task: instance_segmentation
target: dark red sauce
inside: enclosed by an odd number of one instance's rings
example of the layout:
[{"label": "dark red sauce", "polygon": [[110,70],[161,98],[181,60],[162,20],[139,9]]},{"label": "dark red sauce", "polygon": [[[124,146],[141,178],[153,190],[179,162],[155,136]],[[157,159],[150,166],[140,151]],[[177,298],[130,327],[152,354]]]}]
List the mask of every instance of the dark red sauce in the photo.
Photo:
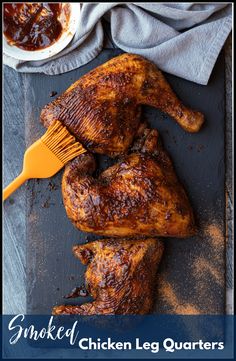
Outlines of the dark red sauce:
[{"label": "dark red sauce", "polygon": [[72,290],[70,294],[64,296],[64,298],[68,299],[71,298],[83,297],[87,297],[89,294],[85,287],[86,286],[80,286],[82,287],[77,287]]},{"label": "dark red sauce", "polygon": [[62,34],[62,25],[58,19],[61,13],[62,3],[4,3],[4,33],[9,43],[25,50],[29,50],[31,51],[45,48],[53,44]]}]

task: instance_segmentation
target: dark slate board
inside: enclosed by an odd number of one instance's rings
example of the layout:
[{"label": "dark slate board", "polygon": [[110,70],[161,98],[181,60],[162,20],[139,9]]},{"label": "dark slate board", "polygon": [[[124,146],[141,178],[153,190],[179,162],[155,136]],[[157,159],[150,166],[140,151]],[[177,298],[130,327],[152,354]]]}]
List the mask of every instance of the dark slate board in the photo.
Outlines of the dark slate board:
[{"label": "dark slate board", "polygon": [[[205,125],[198,134],[188,134],[166,115],[155,109],[148,107],[143,107],[143,114],[152,127],[158,128],[164,144],[173,160],[177,174],[186,188],[193,206],[199,229],[197,236],[187,239],[165,239],[165,252],[159,271],[157,282],[156,299],[154,312],[159,313],[222,314],[225,310],[225,253],[224,230],[225,197],[224,184],[224,65],[223,56],[220,56],[207,86],[203,86],[166,74],[168,80],[182,101],[188,105],[203,112],[206,119]],[[75,287],[83,284],[83,275],[85,267],[73,257],[71,249],[74,244],[100,238],[79,232],[68,220],[63,206],[60,187],[61,173],[51,179],[28,181],[27,191],[27,313],[32,314],[49,314],[54,305],[64,303],[77,304],[85,302],[85,298],[66,300],[62,297]],[[120,53],[120,50],[104,50],[96,59],[81,68],[65,74],[56,76],[48,76],[40,74],[27,75],[26,84],[26,138],[28,146],[45,131],[39,122],[40,108],[52,100],[50,94],[53,90],[60,94],[85,73]],[[101,168],[110,164],[100,159]]]}]

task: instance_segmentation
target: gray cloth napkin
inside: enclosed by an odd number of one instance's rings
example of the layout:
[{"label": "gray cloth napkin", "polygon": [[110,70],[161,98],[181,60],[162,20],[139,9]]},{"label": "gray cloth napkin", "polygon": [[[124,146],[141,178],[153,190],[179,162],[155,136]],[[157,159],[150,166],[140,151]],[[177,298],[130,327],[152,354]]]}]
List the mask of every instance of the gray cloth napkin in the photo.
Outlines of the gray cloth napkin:
[{"label": "gray cloth napkin", "polygon": [[125,51],[142,55],[154,62],[161,70],[200,84],[207,84],[218,55],[232,27],[232,5],[227,3],[100,3],[83,3],[78,21],[78,29],[71,43],[62,51],[52,58],[42,61],[19,61],[4,54],[3,59],[5,64],[21,72],[40,72],[51,75],[67,72],[83,65],[95,58],[102,49],[104,35],[101,20],[102,16],[110,22],[112,39],[115,45]]}]

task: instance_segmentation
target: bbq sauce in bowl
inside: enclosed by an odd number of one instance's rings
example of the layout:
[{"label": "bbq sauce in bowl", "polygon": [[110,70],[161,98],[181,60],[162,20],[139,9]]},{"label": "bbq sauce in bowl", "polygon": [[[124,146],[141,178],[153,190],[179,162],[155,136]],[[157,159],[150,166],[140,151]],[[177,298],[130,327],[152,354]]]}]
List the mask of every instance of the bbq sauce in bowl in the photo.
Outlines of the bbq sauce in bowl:
[{"label": "bbq sauce in bowl", "polygon": [[50,46],[60,38],[63,30],[63,26],[59,20],[62,9],[62,3],[4,3],[4,34],[9,44],[14,45],[24,50],[31,51],[43,49]]}]

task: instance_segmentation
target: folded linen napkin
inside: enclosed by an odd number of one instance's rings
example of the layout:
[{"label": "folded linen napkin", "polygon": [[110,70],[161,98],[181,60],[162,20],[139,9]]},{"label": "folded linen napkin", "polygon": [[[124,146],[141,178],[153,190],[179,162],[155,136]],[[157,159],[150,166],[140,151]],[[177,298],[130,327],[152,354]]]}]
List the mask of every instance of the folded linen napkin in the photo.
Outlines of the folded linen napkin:
[{"label": "folded linen napkin", "polygon": [[63,73],[79,67],[87,63],[97,56],[102,49],[104,35],[101,20],[103,16],[110,23],[112,39],[115,45],[125,51],[142,55],[154,62],[161,70],[203,85],[207,84],[218,55],[232,27],[232,3],[106,3],[83,3],[78,21],[78,29],[72,41],[63,51],[51,58],[43,61],[20,61],[4,54],[3,59],[5,64],[21,72],[40,72],[51,75]]}]

